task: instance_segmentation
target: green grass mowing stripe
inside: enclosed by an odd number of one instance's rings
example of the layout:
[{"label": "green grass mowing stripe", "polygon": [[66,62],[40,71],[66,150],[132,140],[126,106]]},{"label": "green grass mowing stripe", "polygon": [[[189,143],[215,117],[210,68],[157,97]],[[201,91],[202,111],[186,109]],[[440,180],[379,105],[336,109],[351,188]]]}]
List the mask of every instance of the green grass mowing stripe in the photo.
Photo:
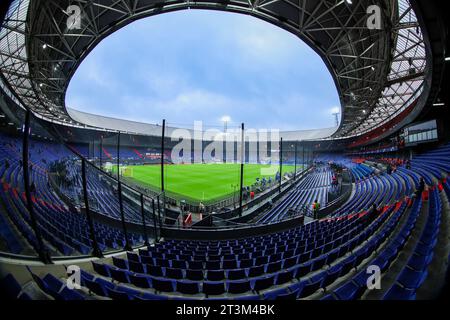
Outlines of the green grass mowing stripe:
[{"label": "green grass mowing stripe", "polygon": [[[209,201],[227,196],[233,194],[235,184],[239,190],[240,176],[240,164],[193,164],[191,165],[165,165],[165,181],[166,191],[191,198],[192,199]],[[139,184],[155,189],[160,189],[160,166],[131,166],[132,174],[131,180],[135,180]],[[258,177],[262,179],[261,169],[268,166],[251,164],[245,165],[244,172],[244,185],[252,185]],[[287,165],[283,167],[283,173],[289,172],[293,172],[295,166]]]}]

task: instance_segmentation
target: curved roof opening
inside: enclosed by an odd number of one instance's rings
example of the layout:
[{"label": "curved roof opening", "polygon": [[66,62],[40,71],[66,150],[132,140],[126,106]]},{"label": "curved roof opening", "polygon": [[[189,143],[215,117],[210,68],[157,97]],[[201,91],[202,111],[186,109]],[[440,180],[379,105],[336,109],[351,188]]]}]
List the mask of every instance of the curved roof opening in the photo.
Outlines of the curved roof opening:
[{"label": "curved roof opening", "polygon": [[66,96],[66,107],[82,111],[122,119],[150,123],[160,123],[163,118],[167,119],[168,125],[176,127],[192,127],[195,121],[202,121],[204,126],[223,127],[225,121],[228,126],[237,126],[243,121],[247,127],[274,129],[285,131],[336,127],[335,113],[340,110],[340,101],[334,81],[323,60],[309,46],[289,32],[254,17],[217,11],[188,10],[159,15],[137,21],[112,34],[100,43],[87,57],[80,66],[71,81]]}]

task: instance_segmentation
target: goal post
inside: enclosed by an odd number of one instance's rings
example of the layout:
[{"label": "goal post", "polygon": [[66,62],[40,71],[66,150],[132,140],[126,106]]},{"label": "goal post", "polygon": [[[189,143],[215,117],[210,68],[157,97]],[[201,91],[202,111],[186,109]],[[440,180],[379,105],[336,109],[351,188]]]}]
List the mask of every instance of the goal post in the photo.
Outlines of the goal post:
[{"label": "goal post", "polygon": [[133,167],[131,166],[122,166],[124,167],[120,167],[120,172],[121,176],[126,177],[132,178],[133,176]]}]

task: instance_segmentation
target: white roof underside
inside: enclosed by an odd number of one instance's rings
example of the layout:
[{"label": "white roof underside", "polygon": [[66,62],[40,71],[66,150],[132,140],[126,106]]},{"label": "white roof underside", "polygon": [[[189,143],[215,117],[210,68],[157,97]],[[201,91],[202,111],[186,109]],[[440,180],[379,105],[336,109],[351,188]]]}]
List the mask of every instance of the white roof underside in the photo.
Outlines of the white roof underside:
[{"label": "white roof underside", "polygon": [[[118,131],[130,134],[144,135],[157,136],[161,136],[162,132],[161,125],[152,124],[119,119],[92,114],[79,111],[73,109],[67,108],[69,115],[76,121],[90,126],[94,126],[106,130]],[[334,134],[339,127],[335,127],[333,128],[310,130],[288,131],[280,132],[279,137],[286,141],[303,141],[320,140],[328,138]],[[175,130],[179,130],[181,128],[170,127],[166,127],[166,136],[171,136]],[[183,130],[187,130],[193,134],[193,130],[183,128]]]}]

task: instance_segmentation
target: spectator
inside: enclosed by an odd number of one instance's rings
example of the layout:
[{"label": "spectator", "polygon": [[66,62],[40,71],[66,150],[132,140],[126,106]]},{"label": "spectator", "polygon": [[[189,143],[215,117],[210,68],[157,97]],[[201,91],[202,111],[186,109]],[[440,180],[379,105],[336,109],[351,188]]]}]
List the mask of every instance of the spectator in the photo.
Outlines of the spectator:
[{"label": "spectator", "polygon": [[333,175],[332,179],[332,183],[333,185],[337,185],[337,179],[335,175]]},{"label": "spectator", "polygon": [[410,170],[411,168],[411,163],[409,159],[407,160],[406,161],[406,169]]},{"label": "spectator", "polygon": [[389,164],[388,163],[386,171],[388,175],[391,175],[392,173],[392,166]]},{"label": "spectator", "polygon": [[201,203],[200,201],[199,208],[199,212],[201,213],[205,213],[205,206],[202,201]]},{"label": "spectator", "polygon": [[249,195],[247,190],[244,186],[243,191],[243,197],[244,201],[248,200],[248,197]]},{"label": "spectator", "polygon": [[366,221],[371,221],[375,219],[379,216],[380,212],[377,207],[376,204],[373,204],[371,209],[366,216]]},{"label": "spectator", "polygon": [[425,182],[423,177],[421,177],[419,182],[419,186],[417,190],[416,191],[416,197],[419,198],[420,198],[425,188]]},{"label": "spectator", "polygon": [[32,182],[30,186],[30,191],[31,195],[35,195],[34,194],[36,191],[36,187],[34,182]]},{"label": "spectator", "polygon": [[314,219],[318,219],[318,213],[320,209],[320,204],[317,199],[316,199],[313,204],[313,217]]},{"label": "spectator", "polygon": [[10,166],[8,159],[4,159],[6,160],[3,162],[5,162],[4,167],[5,165],[5,169],[1,178],[3,179],[5,176]]}]

